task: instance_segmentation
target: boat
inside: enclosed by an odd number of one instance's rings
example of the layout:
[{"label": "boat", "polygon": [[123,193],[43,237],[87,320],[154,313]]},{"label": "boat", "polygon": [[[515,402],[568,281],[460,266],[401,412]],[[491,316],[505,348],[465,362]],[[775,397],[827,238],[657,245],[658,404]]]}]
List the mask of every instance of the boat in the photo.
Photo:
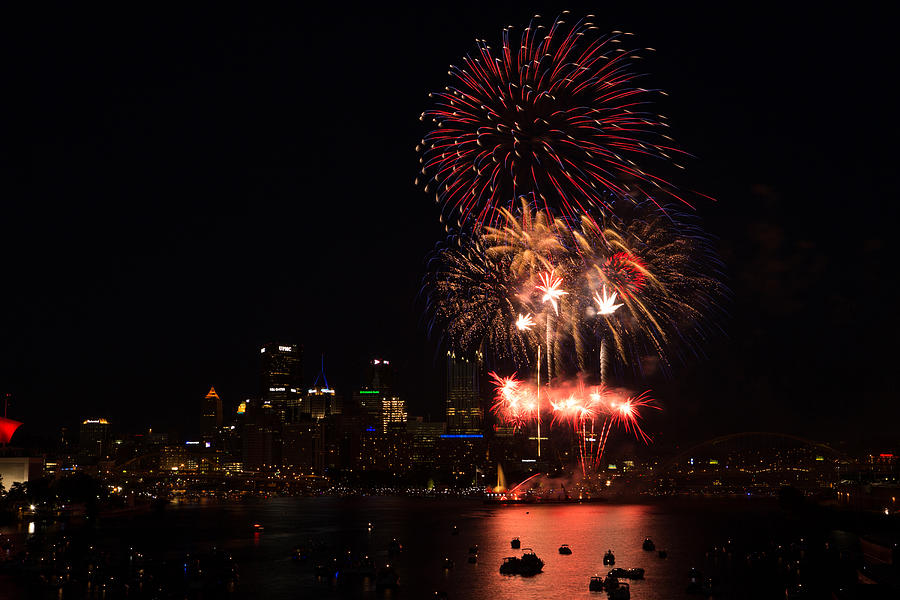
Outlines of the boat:
[{"label": "boat", "polygon": [[453,525],[451,529],[451,534],[453,535],[457,535],[459,534],[458,527],[455,525]]},{"label": "boat", "polygon": [[604,578],[598,575],[590,578],[589,589],[591,591],[596,591],[600,592],[604,591]]},{"label": "boat", "polygon": [[393,568],[388,565],[378,571],[376,577],[376,593],[381,593],[388,589],[393,590],[397,590],[399,587],[399,576]]},{"label": "boat", "polygon": [[544,563],[532,550],[527,548],[521,558],[513,557],[505,557],[503,563],[500,567],[500,573],[506,575],[534,576],[542,571]]},{"label": "boat", "polygon": [[628,578],[626,569],[622,568],[614,568],[608,572],[608,577],[615,579],[623,579]]},{"label": "boat", "polygon": [[390,542],[388,550],[389,554],[398,554],[402,552],[403,548],[396,538],[395,538]]},{"label": "boat", "polygon": [[454,567],[454,561],[447,557],[445,557],[442,564],[444,569],[450,569]]},{"label": "boat", "polygon": [[659,550],[658,553],[658,557],[662,559],[663,559],[667,558],[668,554],[666,550]]},{"label": "boat", "polygon": [[478,544],[471,546],[468,551],[469,554],[472,554],[477,555],[478,553]]},{"label": "boat", "polygon": [[639,580],[644,578],[644,574],[645,572],[643,568],[631,568],[626,571],[626,578],[633,580]]},{"label": "boat", "polygon": [[514,549],[519,549],[521,545],[521,543],[518,537],[514,537],[511,541],[511,548]]},{"label": "boat", "polygon": [[255,533],[256,532],[260,532],[264,531],[265,527],[258,523],[254,523],[252,527]]},{"label": "boat", "polygon": [[644,551],[649,551],[651,552],[655,550],[655,545],[653,541],[648,537],[643,542],[642,547]]},{"label": "boat", "polygon": [[630,600],[630,587],[628,583],[620,583],[616,588],[607,592],[609,600]]},{"label": "boat", "polygon": [[468,563],[472,564],[476,564],[477,562],[477,555],[469,555],[468,558]]},{"label": "boat", "polygon": [[566,544],[564,544],[560,546],[558,550],[559,554],[564,555],[569,555],[573,554],[571,548]]},{"label": "boat", "polygon": [[612,551],[608,550],[605,554],[603,558],[603,564],[606,566],[615,565],[615,557]]}]

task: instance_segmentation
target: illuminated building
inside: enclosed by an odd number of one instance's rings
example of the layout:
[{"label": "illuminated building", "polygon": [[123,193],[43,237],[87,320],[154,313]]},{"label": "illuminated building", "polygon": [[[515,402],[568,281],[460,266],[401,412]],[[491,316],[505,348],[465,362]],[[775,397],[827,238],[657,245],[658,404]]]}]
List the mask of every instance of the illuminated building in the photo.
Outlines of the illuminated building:
[{"label": "illuminated building", "polygon": [[306,409],[310,417],[315,420],[320,420],[334,413],[335,405],[335,390],[331,389],[328,383],[324,368],[324,357],[323,355],[321,370],[314,383],[312,388],[307,391],[306,404]]},{"label": "illuminated building", "polygon": [[401,431],[406,428],[407,414],[405,403],[403,400],[397,397],[391,397],[382,399],[382,408],[381,412],[382,418],[382,428],[383,432],[394,431]]},{"label": "illuminated building", "polygon": [[389,360],[375,358],[369,362],[366,373],[367,386],[358,391],[353,397],[355,405],[359,408],[366,421],[366,429],[374,429],[385,433],[389,429],[403,429],[406,419],[406,411],[405,404],[393,391],[392,387],[395,381],[395,372]]},{"label": "illuminated building", "polygon": [[458,357],[453,352],[447,352],[447,361],[446,411],[448,430],[449,434],[464,435],[480,434],[483,414],[480,402],[479,389],[479,382],[481,362],[481,354],[477,352],[474,360]]},{"label": "illuminated building", "polygon": [[222,402],[220,398],[212,386],[204,398],[202,406],[202,431],[204,438],[211,439],[222,425]]},{"label": "illuminated building", "polygon": [[295,344],[279,344],[271,343],[260,348],[261,364],[261,392],[264,400],[272,406],[281,422],[295,422],[299,420],[302,413],[308,413],[303,405],[302,366],[302,350],[300,346]]},{"label": "illuminated building", "polygon": [[44,469],[44,462],[43,458],[37,457],[13,456],[14,457],[0,457],[0,480],[7,491],[14,483],[26,483],[30,480],[39,479],[42,477]]},{"label": "illuminated building", "polygon": [[82,423],[80,429],[80,453],[83,457],[90,458],[100,458],[110,453],[110,425],[107,419],[103,418],[94,418],[92,419],[85,419]]}]

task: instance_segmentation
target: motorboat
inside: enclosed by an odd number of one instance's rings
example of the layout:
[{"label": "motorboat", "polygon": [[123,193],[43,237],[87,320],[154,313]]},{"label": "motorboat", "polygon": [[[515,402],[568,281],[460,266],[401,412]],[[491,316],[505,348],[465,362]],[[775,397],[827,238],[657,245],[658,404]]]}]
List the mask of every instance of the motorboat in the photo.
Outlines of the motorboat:
[{"label": "motorboat", "polygon": [[454,535],[458,535],[459,533],[458,527],[455,525],[453,525],[451,529],[451,534]]},{"label": "motorboat", "polygon": [[530,548],[526,548],[521,558],[515,557],[505,557],[503,563],[500,567],[500,573],[506,575],[534,576],[542,571],[544,563]]},{"label": "motorboat", "polygon": [[454,567],[454,561],[451,559],[447,557],[446,556],[443,560],[442,564],[444,569],[450,569]]},{"label": "motorboat", "polygon": [[604,591],[604,578],[598,575],[590,578],[589,589],[591,591],[595,591],[600,592]]},{"label": "motorboat", "polygon": [[608,577],[616,579],[623,579],[628,578],[627,570],[623,568],[614,568],[608,572]]},{"label": "motorboat", "polygon": [[630,600],[630,587],[628,583],[620,583],[615,589],[607,591],[609,600]]},{"label": "motorboat", "polygon": [[626,578],[633,580],[639,580],[644,578],[644,574],[645,572],[643,568],[632,568],[626,570]]},{"label": "motorboat", "polygon": [[560,546],[558,550],[559,554],[564,555],[569,555],[573,554],[571,548],[566,544],[564,544]]},{"label": "motorboat", "polygon": [[649,551],[651,552],[655,550],[655,545],[653,541],[648,536],[643,542],[642,547],[644,551]]},{"label": "motorboat", "polygon": [[514,549],[518,549],[521,547],[521,543],[518,537],[514,537],[511,541],[511,548]]},{"label": "motorboat", "polygon": [[603,564],[606,566],[610,566],[615,564],[615,557],[613,553],[610,548],[605,554],[603,558]]}]

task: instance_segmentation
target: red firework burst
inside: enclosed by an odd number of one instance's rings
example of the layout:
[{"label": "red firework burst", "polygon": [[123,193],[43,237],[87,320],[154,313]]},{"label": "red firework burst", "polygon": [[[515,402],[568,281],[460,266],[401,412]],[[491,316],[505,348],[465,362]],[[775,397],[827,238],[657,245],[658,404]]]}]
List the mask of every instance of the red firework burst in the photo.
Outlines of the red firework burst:
[{"label": "red firework burst", "polygon": [[450,66],[451,81],[444,91],[431,94],[436,105],[422,114],[436,125],[419,147],[426,190],[435,192],[439,201],[458,213],[461,221],[494,222],[499,208],[511,208],[523,196],[554,214],[569,216],[584,214],[590,206],[603,208],[610,193],[621,198],[636,189],[646,195],[663,189],[674,196],[672,184],[646,170],[648,159],[670,160],[670,153],[680,153],[661,132],[665,126],[661,117],[647,110],[653,90],[637,87],[632,65],[635,54],[618,46],[624,34],[596,35],[596,27],[583,19],[570,27],[558,18],[549,29],[532,21],[517,40],[511,37],[509,28],[503,31],[501,46],[495,51],[483,40],[477,42],[477,51],[464,57],[462,66]]},{"label": "red firework burst", "polygon": [[628,252],[618,252],[607,258],[602,267],[605,276],[621,295],[633,295],[640,291],[645,285],[647,268],[641,259]]}]

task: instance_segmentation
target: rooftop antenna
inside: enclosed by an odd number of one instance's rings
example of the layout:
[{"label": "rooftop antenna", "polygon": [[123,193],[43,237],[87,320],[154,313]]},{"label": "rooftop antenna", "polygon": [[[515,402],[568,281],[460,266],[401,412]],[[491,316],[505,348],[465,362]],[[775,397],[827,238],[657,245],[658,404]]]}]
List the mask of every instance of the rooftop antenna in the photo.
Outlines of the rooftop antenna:
[{"label": "rooftop antenna", "polygon": [[321,362],[320,373],[318,374],[313,386],[313,388],[317,388],[320,377],[324,382],[324,389],[330,389],[330,386],[328,385],[327,378],[325,374],[324,363],[324,352],[321,356]]}]

